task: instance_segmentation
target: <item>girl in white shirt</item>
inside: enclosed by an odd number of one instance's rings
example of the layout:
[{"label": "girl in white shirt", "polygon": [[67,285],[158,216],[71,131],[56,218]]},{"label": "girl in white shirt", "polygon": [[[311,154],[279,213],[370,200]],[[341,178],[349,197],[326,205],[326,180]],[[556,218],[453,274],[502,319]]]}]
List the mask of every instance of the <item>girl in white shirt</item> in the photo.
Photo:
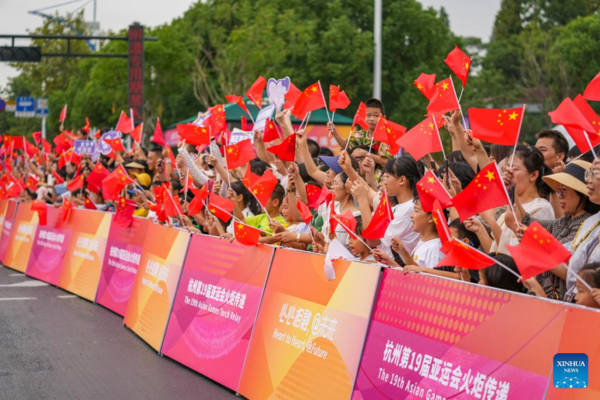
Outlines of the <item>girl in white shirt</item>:
[{"label": "girl in white shirt", "polygon": [[[426,268],[435,268],[444,256],[441,250],[441,242],[438,235],[433,213],[424,212],[418,199],[414,205],[414,210],[410,218],[412,226],[412,231],[419,235],[419,241],[413,250],[409,252],[401,239],[396,237],[392,238],[392,249],[400,255],[405,265],[408,266],[415,265]],[[376,249],[374,252],[376,259],[391,266],[399,267],[399,264],[380,249]]]},{"label": "girl in white shirt", "polygon": [[[555,215],[551,203],[547,200],[552,190],[542,179],[546,172],[551,173],[545,164],[543,155],[537,148],[528,146],[519,145],[516,150],[512,167],[506,167],[503,178],[507,187],[514,186],[514,197],[532,217],[538,219],[554,219]],[[487,220],[491,227],[495,240],[488,252],[495,252],[509,255],[506,245],[517,245],[519,240],[516,234],[506,224],[505,220],[506,212],[500,216],[496,222]]]},{"label": "girl in white shirt", "polygon": [[[419,234],[412,229],[410,217],[414,210],[414,201],[416,184],[423,174],[423,166],[408,156],[403,156],[391,159],[384,166],[384,173],[381,178],[391,204],[396,204],[392,207],[393,219],[387,228],[383,238],[367,240],[367,244],[382,251],[389,257],[393,259],[392,246],[392,238],[399,238],[409,253],[415,249],[419,240]],[[358,181],[352,188],[354,197],[358,202],[363,220],[363,224],[366,228],[371,220],[372,216],[370,200],[375,211],[380,200],[380,195]]]}]

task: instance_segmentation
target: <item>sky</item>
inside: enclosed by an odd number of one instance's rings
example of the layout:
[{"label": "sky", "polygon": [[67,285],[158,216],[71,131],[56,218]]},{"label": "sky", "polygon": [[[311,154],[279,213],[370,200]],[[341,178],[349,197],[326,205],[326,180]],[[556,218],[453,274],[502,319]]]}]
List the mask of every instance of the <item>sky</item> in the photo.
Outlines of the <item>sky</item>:
[{"label": "sky", "polygon": [[[97,19],[100,23],[101,30],[108,30],[117,31],[125,28],[135,21],[147,26],[153,26],[169,23],[172,19],[180,17],[196,0],[97,0]],[[432,6],[437,9],[444,6],[450,17],[450,26],[453,32],[462,36],[474,36],[479,37],[487,41],[491,35],[494,18],[500,7],[501,0],[421,0],[422,4],[427,7]],[[32,30],[41,25],[42,21],[41,17],[29,14],[28,11],[41,9],[68,2],[68,0],[0,0],[0,34],[26,34],[27,30]],[[17,70],[10,67],[5,63],[0,63],[0,87],[6,86],[8,79],[17,75]],[[73,11],[89,0],[83,0],[76,3],[45,11],[51,14],[57,10],[62,13]],[[91,3],[84,7],[86,20],[92,20],[93,8]],[[0,39],[0,45],[10,45],[9,41],[5,39]],[[18,41],[17,45],[27,45],[27,41]],[[384,10],[386,1],[391,0],[383,0]]]}]

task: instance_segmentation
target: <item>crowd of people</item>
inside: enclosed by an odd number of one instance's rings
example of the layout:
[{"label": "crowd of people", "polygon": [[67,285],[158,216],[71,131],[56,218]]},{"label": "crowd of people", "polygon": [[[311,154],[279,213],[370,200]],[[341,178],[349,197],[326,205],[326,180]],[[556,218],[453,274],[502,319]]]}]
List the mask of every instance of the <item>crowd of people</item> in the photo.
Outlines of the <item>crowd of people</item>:
[{"label": "crowd of people", "polygon": [[[342,150],[336,155],[307,136],[305,129],[292,126],[290,110],[276,111],[275,121],[281,138],[265,144],[262,131],[255,130],[252,142],[256,157],[236,168],[228,168],[225,142],[213,138],[211,144],[203,147],[180,142],[175,157],[170,148],[151,143],[148,149],[136,143],[131,151],[117,151],[92,162],[92,155],[69,155],[71,141],[91,139],[87,129],[82,129],[72,136],[67,132],[61,133],[65,143],[62,153],[43,151],[32,155],[25,144],[22,152],[12,152],[6,137],[3,145],[5,162],[1,180],[3,197],[17,197],[25,201],[41,201],[61,208],[66,201],[77,207],[115,212],[122,197],[135,206],[134,216],[150,219],[198,234],[205,234],[241,241],[240,230],[250,226],[261,233],[256,242],[327,254],[335,241],[357,260],[401,268],[407,273],[426,273],[592,307],[600,309],[600,160],[595,160],[593,152],[581,154],[575,145],[572,149],[559,131],[547,130],[537,133],[535,144],[518,146],[484,145],[464,126],[460,109],[444,117],[444,131],[451,136],[452,149],[439,164],[430,154],[417,161],[407,153],[392,154],[387,144],[373,140],[374,131],[385,110],[383,103],[376,98],[365,101],[367,129],[354,129],[348,138],[343,137],[332,122],[327,123],[329,131]],[[427,171],[435,173],[451,197],[455,196],[472,183],[478,172],[491,163],[496,163],[513,204],[488,210],[462,221],[453,206],[443,211],[451,236],[491,256],[498,263],[475,271],[469,265],[437,266],[445,256],[435,214],[425,211],[416,187]],[[557,265],[532,278],[522,279],[507,247],[519,244],[529,225],[537,221],[572,254],[568,263]],[[116,171],[126,171],[128,179],[117,195],[107,193],[103,180]],[[294,161],[283,160],[267,149],[294,136]],[[388,202],[390,215],[379,238],[372,234],[377,214]],[[255,182],[268,175],[276,177],[276,182],[259,187]],[[267,199],[258,189],[267,190]]]}]

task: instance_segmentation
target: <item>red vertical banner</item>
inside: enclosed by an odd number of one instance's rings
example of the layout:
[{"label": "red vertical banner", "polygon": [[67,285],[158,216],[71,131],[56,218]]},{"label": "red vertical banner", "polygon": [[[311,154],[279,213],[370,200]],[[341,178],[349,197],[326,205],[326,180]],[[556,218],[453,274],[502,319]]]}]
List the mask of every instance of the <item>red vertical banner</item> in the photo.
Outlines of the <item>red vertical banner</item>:
[{"label": "red vertical banner", "polygon": [[185,231],[151,223],[147,230],[138,270],[125,315],[124,323],[152,347],[156,350],[160,351],[166,328],[190,238],[190,234]]},{"label": "red vertical banner", "polygon": [[162,350],[163,354],[180,362],[198,372],[237,392],[238,385],[267,276],[275,248],[264,246],[246,246],[218,238],[202,235],[193,235],[187,255],[169,322]]},{"label": "red vertical banner", "polygon": [[31,210],[29,202],[19,203],[14,221],[8,244],[4,254],[3,264],[6,266],[21,272],[25,273],[29,260],[39,220],[37,212]]},{"label": "red vertical banner", "polygon": [[80,209],[72,209],[68,220],[73,230],[64,260],[58,286],[90,301],[94,301],[102,268],[107,240],[111,223],[112,213]]},{"label": "red vertical banner", "polygon": [[126,229],[113,223],[110,230],[96,299],[97,303],[124,317],[141,259],[144,241],[146,237],[150,219],[134,218],[131,226]]},{"label": "red vertical banner", "polygon": [[47,225],[38,225],[27,269],[27,275],[51,284],[57,286],[58,284],[64,260],[70,240],[72,231],[71,225],[62,221],[62,210],[54,207],[48,207],[47,212]]},{"label": "red vertical banner", "polygon": [[9,200],[6,209],[5,215],[2,226],[2,235],[0,239],[0,261],[5,264],[6,253],[10,240],[16,214],[17,208],[19,203],[14,200]]},{"label": "red vertical banner", "polygon": [[136,124],[143,122],[144,106],[144,47],[144,27],[136,23],[129,27],[128,42],[128,100],[130,108],[133,110],[134,120]]},{"label": "red vertical banner", "polygon": [[243,370],[238,392],[249,399],[291,398],[347,399],[351,396],[380,275],[380,266],[339,260],[335,264],[336,279],[330,280],[325,277],[324,268],[325,256],[283,249],[277,249],[273,261]]}]

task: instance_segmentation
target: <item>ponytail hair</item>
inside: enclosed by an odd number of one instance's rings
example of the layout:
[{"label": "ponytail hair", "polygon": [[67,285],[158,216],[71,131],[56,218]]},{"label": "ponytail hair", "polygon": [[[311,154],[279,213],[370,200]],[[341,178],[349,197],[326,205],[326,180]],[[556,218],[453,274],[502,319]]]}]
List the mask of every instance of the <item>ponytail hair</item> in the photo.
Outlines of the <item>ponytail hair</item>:
[{"label": "ponytail hair", "polygon": [[417,198],[418,195],[416,189],[417,183],[424,174],[424,167],[422,163],[415,161],[412,157],[406,156],[402,156],[388,160],[384,168],[384,172],[389,174],[397,178],[404,176],[409,181],[409,186],[413,192],[414,197]]},{"label": "ponytail hair", "polygon": [[515,152],[515,157],[519,157],[522,161],[529,173],[532,174],[537,171],[539,173],[535,183],[538,195],[543,198],[548,199],[553,190],[543,179],[543,176],[553,174],[549,167],[545,163],[542,153],[537,148],[529,146],[518,145]]},{"label": "ponytail hair", "polygon": [[262,209],[260,205],[256,199],[249,190],[245,187],[241,181],[236,181],[231,183],[231,189],[238,195],[242,195],[245,206],[249,208],[254,215],[258,215],[262,213]]}]

